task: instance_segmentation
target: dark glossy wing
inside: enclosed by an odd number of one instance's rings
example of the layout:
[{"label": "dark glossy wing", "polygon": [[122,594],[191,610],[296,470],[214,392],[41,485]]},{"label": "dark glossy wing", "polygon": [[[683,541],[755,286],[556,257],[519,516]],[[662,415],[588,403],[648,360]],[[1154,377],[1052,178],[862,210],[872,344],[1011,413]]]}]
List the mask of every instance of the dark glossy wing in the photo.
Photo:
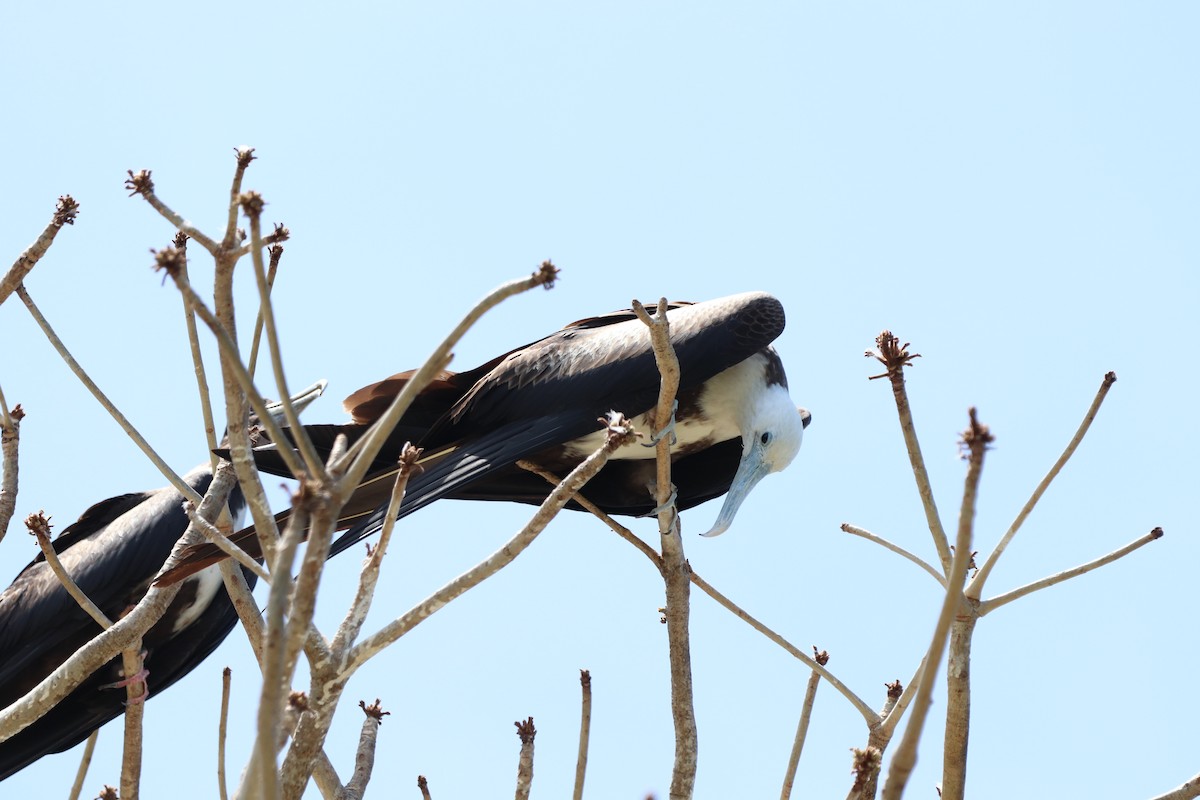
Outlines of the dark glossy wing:
[{"label": "dark glossy wing", "polygon": [[[125,690],[100,689],[100,685],[118,680],[119,657],[90,677],[46,715],[0,745],[0,781],[8,777],[44,755],[64,751],[84,740],[93,730],[124,713]],[[236,612],[223,590],[214,599],[207,610],[189,627],[157,646],[147,655],[146,664],[151,673],[147,680],[152,699],[193,670],[224,640],[237,622]],[[257,577],[244,570],[248,581],[252,587]]]},{"label": "dark glossy wing", "polygon": [[[137,601],[188,525],[181,495],[171,488],[143,494],[141,503],[124,502],[139,495],[127,495],[94,505],[68,532],[75,538],[60,554],[60,560],[82,590],[111,618],[118,617],[132,601]],[[43,560],[28,566],[0,596],[0,703],[4,703],[4,692],[19,683],[30,668],[47,657],[57,658],[57,649],[84,636],[80,644],[98,632],[97,624],[78,607]],[[185,479],[199,491],[204,492],[212,478],[206,469],[191,472]],[[124,513],[110,519],[110,513],[92,513],[101,507],[110,512],[128,504]],[[97,527],[94,523],[106,519],[108,524]]]},{"label": "dark glossy wing", "polygon": [[[569,327],[506,356],[455,405],[446,424],[476,430],[538,415],[542,409],[581,408],[593,419],[613,408],[630,416],[645,412],[656,399],[660,378],[653,356],[648,329],[640,320],[610,314],[605,318],[622,320],[596,327]],[[671,339],[681,366],[680,392],[695,387],[768,346],[783,331],[785,319],[781,303],[769,294],[755,292],[677,307],[667,313],[671,323]]]}]

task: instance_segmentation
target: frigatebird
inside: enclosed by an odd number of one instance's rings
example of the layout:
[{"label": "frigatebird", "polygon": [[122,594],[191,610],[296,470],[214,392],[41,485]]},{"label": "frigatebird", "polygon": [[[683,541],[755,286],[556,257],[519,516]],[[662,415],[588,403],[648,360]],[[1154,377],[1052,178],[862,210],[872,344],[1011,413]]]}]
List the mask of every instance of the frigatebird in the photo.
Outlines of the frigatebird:
[{"label": "frigatebird", "polygon": [[[424,448],[423,471],[411,478],[399,515],[403,517],[441,498],[543,502],[551,488],[543,479],[516,466],[525,459],[562,476],[598,447],[603,437],[596,419],[613,409],[626,413],[645,432],[661,384],[647,328],[630,309],[577,321],[542,339],[505,353],[467,372],[442,372],[417,398],[400,421],[367,477],[347,501],[337,526],[347,532],[331,545],[332,556],[380,529],[400,447],[408,440]],[[708,537],[726,531],[745,497],[764,475],[785,468],[796,455],[811,415],[791,402],[781,361],[771,344],[785,328],[783,305],[768,293],[751,292],[698,303],[673,303],[668,312],[671,337],[681,368],[672,454],[677,507],[683,510],[725,493],[726,500]],[[655,450],[643,442],[619,448],[583,494],[607,513],[635,515],[654,511]],[[337,434],[345,434],[352,442],[361,437],[413,375],[407,371],[352,393],[344,404],[354,420],[346,425],[305,425],[319,452],[328,453]],[[179,567],[159,579],[168,584],[224,556],[213,544],[200,544],[186,554]],[[258,468],[288,476],[273,442],[255,451]],[[254,555],[260,551],[252,527],[232,538]]]},{"label": "frigatebird", "polygon": [[[116,619],[140,600],[189,524],[181,494],[171,486],[157,490],[125,494],[95,503],[51,542],[66,571],[109,619]],[[0,707],[6,707],[23,696],[101,630],[98,624],[79,607],[39,553],[0,595]],[[162,618],[143,635],[147,689],[152,697],[188,674],[222,642],[238,620],[218,570],[210,567],[187,579]],[[106,688],[122,679],[120,656],[96,671],[43,717],[0,744],[0,781],[47,754],[61,752],[86,739],[92,731],[124,712],[126,692]],[[202,495],[214,477],[207,462],[183,476],[186,483]],[[235,484],[227,501],[235,523],[244,514],[245,499]],[[293,399],[299,409],[318,397],[325,384],[321,381]],[[257,577],[243,569],[251,586]]]}]

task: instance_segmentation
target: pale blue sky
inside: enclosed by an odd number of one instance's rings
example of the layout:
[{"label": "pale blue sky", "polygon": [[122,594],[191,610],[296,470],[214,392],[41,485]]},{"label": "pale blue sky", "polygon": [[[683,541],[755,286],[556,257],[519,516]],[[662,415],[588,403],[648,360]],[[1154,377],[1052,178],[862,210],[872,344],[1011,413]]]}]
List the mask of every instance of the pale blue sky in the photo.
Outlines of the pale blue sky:
[{"label": "pale blue sky", "polygon": [[[556,289],[516,298],[484,320],[457,351],[459,369],[634,297],[700,299],[751,289],[771,290],[786,304],[790,324],[778,343],[796,399],[815,414],[798,461],[758,487],[725,537],[687,542],[694,569],[798,645],[829,649],[832,670],[876,707],[886,682],[911,677],[940,601],[933,581],[905,561],[837,530],[852,521],[933,558],[888,391],[860,354],[886,326],[924,355],[910,375],[910,394],[945,523],[954,526],[964,470],[954,444],[973,403],[998,438],[984,470],[976,549],[989,550],[1073,432],[1107,369],[1120,376],[1090,436],[992,575],[990,595],[1101,555],[1161,524],[1167,538],[1117,563],[986,617],[976,634],[969,796],[1152,797],[1198,772],[1200,743],[1189,715],[1197,656],[1190,568],[1197,560],[1193,418],[1200,120],[1196,92],[1200,12],[1190,2],[1007,4],[375,4],[344,8],[206,3],[10,7],[0,34],[5,147],[0,256],[10,262],[46,224],[58,194],[73,193],[83,210],[28,281],[30,291],[81,361],[174,466],[185,470],[205,457],[176,291],[151,272],[148,249],[168,243],[172,228],[121,188],[126,169],[152,168],[161,198],[210,232],[221,225],[235,144],[259,148],[247,182],[292,231],[276,296],[292,381],[331,380],[309,420],[340,421],[339,399],[365,383],[419,363],[462,311],[489,289],[551,257],[564,271]],[[660,582],[644,559],[593,520],[575,514],[557,521],[509,570],[444,610],[354,678],[327,750],[347,777],[361,719],[356,700],[380,697],[387,710],[371,796],[417,797],[416,774],[428,775],[434,798],[503,796],[512,791],[518,745],[511,722],[533,715],[538,731],[534,797],[566,797],[574,774],[580,667],[593,671],[595,706],[587,797],[666,797],[672,751]],[[62,526],[95,500],[164,483],[70,376],[15,300],[0,310],[0,387],[25,409],[19,516],[43,507]],[[701,595],[694,597],[693,636],[701,756],[697,798],[777,796],[808,671]],[[248,647],[236,634],[189,679],[149,703],[145,797],[212,798],[220,669],[231,664],[242,725],[258,688]],[[369,626],[382,623],[491,552],[525,521],[526,508],[442,502],[403,522]],[[808,798],[842,797],[849,786],[849,750],[867,739],[860,718],[841,697],[822,686],[797,784]],[[6,794],[64,797],[78,759],[75,754],[45,759],[6,783]],[[940,773],[941,683],[909,797],[931,797]],[[349,599],[357,558],[337,558],[318,614],[328,631]],[[118,778],[119,725],[104,730],[87,791]],[[15,528],[0,546],[5,581],[32,556],[33,545]],[[706,530],[716,507],[685,513],[685,533]],[[250,740],[243,729],[231,737],[230,761],[241,765]]]}]

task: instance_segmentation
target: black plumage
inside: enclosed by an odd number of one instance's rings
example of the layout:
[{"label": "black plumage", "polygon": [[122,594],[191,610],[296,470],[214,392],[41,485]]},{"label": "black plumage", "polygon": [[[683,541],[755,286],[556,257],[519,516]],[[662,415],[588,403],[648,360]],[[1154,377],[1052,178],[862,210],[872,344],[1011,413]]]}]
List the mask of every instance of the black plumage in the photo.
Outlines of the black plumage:
[{"label": "black plumage", "polygon": [[[141,598],[188,525],[181,494],[172,487],[155,491],[126,494],[96,503],[52,542],[63,564],[76,583],[110,619],[117,619]],[[83,645],[100,633],[100,626],[81,609],[39,554],[0,596],[0,706],[5,707],[19,699]],[[210,571],[190,577],[162,618],[143,636],[148,691],[155,696],[187,674],[223,641],[238,619],[218,575]],[[100,688],[122,678],[119,656],[94,673],[47,714],[0,745],[0,781],[44,755],[72,748],[97,728],[124,712],[126,690]],[[203,495],[213,475],[206,465],[184,476],[188,484]],[[230,511],[237,515],[245,503],[236,485],[229,498]],[[253,583],[256,576],[246,571],[247,580]]]},{"label": "black plumage", "polygon": [[[646,326],[627,310],[577,321],[552,334],[461,373],[445,372],[419,395],[391,435],[367,477],[346,504],[337,526],[347,532],[333,543],[331,556],[378,530],[382,522],[400,448],[408,440],[424,448],[423,471],[411,478],[400,513],[403,517],[441,498],[541,502],[551,489],[544,480],[515,466],[523,458],[563,475],[600,444],[599,418],[611,410],[624,412],[650,433],[646,414],[656,402],[660,381]],[[680,441],[671,451],[681,510],[730,492],[713,534],[725,530],[744,496],[763,474],[783,468],[793,458],[810,415],[790,403],[782,365],[771,344],[785,328],[783,306],[769,294],[753,292],[695,304],[675,302],[670,309],[671,339],[682,368],[676,428]],[[635,445],[618,450],[583,493],[609,513],[640,514],[653,510],[653,449]],[[319,452],[327,454],[337,433],[358,440],[412,376],[409,371],[356,391],[344,404],[354,419],[350,424],[306,426]],[[162,580],[167,583],[224,557],[213,545],[195,547],[183,565]],[[255,451],[260,470],[288,474],[272,444]],[[250,553],[259,553],[253,528],[233,538]]]}]

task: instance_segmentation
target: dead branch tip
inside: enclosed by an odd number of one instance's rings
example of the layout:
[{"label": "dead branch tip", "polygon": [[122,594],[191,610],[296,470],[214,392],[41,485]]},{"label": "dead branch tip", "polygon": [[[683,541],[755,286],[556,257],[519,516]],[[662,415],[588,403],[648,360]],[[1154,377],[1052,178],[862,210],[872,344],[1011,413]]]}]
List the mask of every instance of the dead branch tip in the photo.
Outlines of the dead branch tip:
[{"label": "dead branch tip", "polygon": [[897,700],[903,695],[903,683],[897,678],[893,683],[885,683],[885,687],[887,691],[887,698],[891,700]]},{"label": "dead branch tip", "polygon": [[960,436],[960,446],[962,450],[962,455],[965,459],[969,453],[974,452],[978,448],[986,449],[994,441],[994,437],[990,432],[989,428],[978,421],[976,407],[969,407],[969,413],[970,425]]},{"label": "dead branch tip", "polygon": [[1158,539],[1162,538],[1165,534],[1162,528],[1156,526],[1150,533],[1154,539]]},{"label": "dead branch tip", "polygon": [[30,534],[40,538],[43,537],[49,538],[51,531],[50,517],[45,516],[44,509],[27,516],[24,522]]},{"label": "dead branch tip", "polygon": [[1104,381],[1105,385],[1111,386],[1111,384],[1116,383],[1117,377],[1114,371],[1108,371],[1104,377]]},{"label": "dead branch tip", "polygon": [[528,717],[526,721],[519,721],[513,722],[517,729],[517,733],[522,743],[526,745],[532,743],[536,734],[536,731],[532,717]]},{"label": "dead branch tip", "polygon": [[419,463],[420,458],[423,453],[423,448],[416,447],[410,443],[405,443],[399,457],[398,462],[401,473],[410,476],[418,473],[424,469]]},{"label": "dead branch tip", "polygon": [[[290,237],[290,230],[282,223],[274,223],[274,228],[273,232],[264,238],[264,241],[277,245],[282,242],[287,241]],[[281,256],[284,248],[280,247],[273,247],[268,250],[271,255],[271,263],[277,265],[279,257],[275,255],[276,249]]]},{"label": "dead branch tip", "polygon": [[561,271],[549,260],[545,260],[539,266],[538,270],[533,273],[539,284],[543,286],[546,290],[553,288],[554,283]]},{"label": "dead branch tip", "polygon": [[257,159],[254,155],[255,148],[246,146],[239,146],[234,148],[236,155],[237,165],[239,169],[243,170],[247,168],[252,161]]},{"label": "dead branch tip", "polygon": [[921,354],[910,354],[907,350],[911,343],[899,344],[899,339],[888,330],[884,330],[876,338],[877,349],[864,351],[864,356],[874,358],[888,368],[885,373],[869,376],[869,380],[885,377],[894,379],[902,377],[902,371],[905,366],[913,366],[913,359],[921,357]]},{"label": "dead branch tip", "polygon": [[367,716],[373,718],[381,723],[383,721],[383,717],[392,714],[383,710],[379,698],[376,698],[373,704],[367,706],[363,700],[359,700],[359,706]]},{"label": "dead branch tip", "polygon": [[812,648],[814,655],[814,659],[820,666],[826,666],[830,657],[827,651],[819,650],[815,644]]},{"label": "dead branch tip", "polygon": [[245,214],[249,217],[253,219],[260,217],[265,204],[261,194],[255,191],[247,191],[239,195],[238,202]]},{"label": "dead branch tip", "polygon": [[302,691],[294,691],[289,694],[288,701],[289,706],[301,712],[308,710],[309,706],[308,698],[306,693]]},{"label": "dead branch tip", "polygon": [[63,195],[58,198],[53,223],[56,227],[61,227],[64,225],[73,225],[79,210],[79,204],[69,195]]},{"label": "dead branch tip", "polygon": [[21,404],[17,404],[10,412],[10,416],[13,420],[18,421],[23,420],[26,414]]},{"label": "dead branch tip", "polygon": [[174,279],[186,266],[186,255],[185,251],[174,246],[170,246],[162,250],[150,250],[155,260],[153,267],[154,271],[162,271]]},{"label": "dead branch tip", "polygon": [[102,790],[95,800],[118,800],[118,796],[117,789],[109,785],[105,784]]},{"label": "dead branch tip", "polygon": [[607,443],[615,449],[626,444],[632,444],[641,434],[635,431],[631,423],[621,412],[611,411],[606,416],[597,419],[606,429]]},{"label": "dead branch tip", "polygon": [[140,194],[144,196],[148,196],[153,192],[154,186],[151,176],[151,170],[141,170],[135,173],[131,170],[126,170],[129,177],[125,182],[125,188],[130,192],[129,196]]},{"label": "dead branch tip", "polygon": [[590,688],[591,684],[591,680],[590,671],[585,669],[580,669],[580,677],[581,685],[586,688]]},{"label": "dead branch tip", "polygon": [[172,243],[175,248],[186,251],[186,244],[190,237],[182,231],[177,231]]}]

